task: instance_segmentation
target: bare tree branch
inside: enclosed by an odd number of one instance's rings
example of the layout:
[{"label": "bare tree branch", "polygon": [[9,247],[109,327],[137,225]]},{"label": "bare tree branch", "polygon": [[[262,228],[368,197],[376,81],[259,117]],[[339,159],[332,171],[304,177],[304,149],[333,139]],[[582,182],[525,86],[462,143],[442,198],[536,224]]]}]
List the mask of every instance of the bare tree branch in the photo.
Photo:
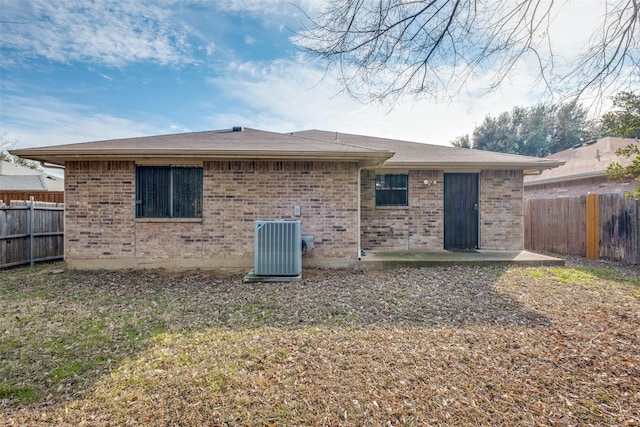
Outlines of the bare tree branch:
[{"label": "bare tree branch", "polygon": [[552,0],[413,0],[330,0],[325,12],[314,18],[308,17],[310,24],[299,31],[296,41],[303,50],[326,61],[327,69],[338,69],[344,91],[363,101],[383,101],[393,103],[402,95],[409,94],[441,99],[451,98],[469,87],[474,78],[480,74],[489,76],[485,90],[489,92],[495,90],[521,66],[534,64],[542,84],[548,94],[580,96],[594,91],[600,94],[632,84],[640,84],[640,0],[611,0],[599,27],[572,67],[566,67],[554,52],[550,28],[562,4]]}]

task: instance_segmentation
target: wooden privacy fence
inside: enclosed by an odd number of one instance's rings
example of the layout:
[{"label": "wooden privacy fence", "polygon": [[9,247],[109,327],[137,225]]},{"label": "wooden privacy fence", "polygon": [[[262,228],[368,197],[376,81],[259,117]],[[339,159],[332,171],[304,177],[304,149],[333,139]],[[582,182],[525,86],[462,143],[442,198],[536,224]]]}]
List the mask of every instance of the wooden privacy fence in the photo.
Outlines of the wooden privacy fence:
[{"label": "wooden privacy fence", "polygon": [[64,203],[64,191],[30,191],[8,190],[0,190],[0,201],[4,201],[7,205],[11,205],[11,201],[19,201],[30,200],[31,196],[36,201],[58,203]]},{"label": "wooden privacy fence", "polygon": [[525,201],[525,248],[529,250],[550,252],[567,255],[573,255],[597,259],[607,259],[628,264],[640,265],[640,201],[632,198],[625,198],[623,194],[604,194],[576,197],[552,199],[531,199]]},{"label": "wooden privacy fence", "polygon": [[62,259],[64,255],[63,249],[64,233],[64,208],[62,204],[41,202],[35,202],[32,197],[30,201],[12,201],[10,207],[0,202],[0,268],[4,268],[24,264],[31,264],[35,262]]}]

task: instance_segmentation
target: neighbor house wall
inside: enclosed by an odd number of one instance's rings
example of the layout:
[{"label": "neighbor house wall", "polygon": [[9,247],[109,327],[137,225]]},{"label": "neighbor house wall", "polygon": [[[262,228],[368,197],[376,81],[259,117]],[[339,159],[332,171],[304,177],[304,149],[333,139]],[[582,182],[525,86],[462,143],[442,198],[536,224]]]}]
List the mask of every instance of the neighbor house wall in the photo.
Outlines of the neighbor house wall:
[{"label": "neighbor house wall", "polygon": [[[415,250],[442,249],[443,243],[443,171],[422,170],[377,169],[379,170],[362,170],[361,175],[361,246],[363,250]],[[408,206],[394,207],[375,207],[375,174],[408,174]]]},{"label": "neighbor house wall", "polygon": [[[315,236],[315,247],[303,260],[303,265],[337,267],[352,265],[357,261],[357,193],[357,163],[252,161],[240,162],[230,161],[204,162],[203,167],[203,213],[201,219],[135,219],[135,162],[68,162],[66,168],[66,233],[65,256],[70,268],[128,268],[151,267],[184,268],[250,268],[253,264],[254,220],[301,220],[302,234]],[[301,216],[294,216],[294,206],[300,206]]]},{"label": "neighbor house wall", "polygon": [[524,195],[525,199],[545,199],[563,197],[572,197],[581,196],[589,194],[623,194],[635,190],[637,183],[634,179],[620,180],[611,179],[604,175],[603,176],[583,178],[579,179],[571,179],[550,183],[536,184],[535,181],[529,183],[525,182],[525,188]]}]

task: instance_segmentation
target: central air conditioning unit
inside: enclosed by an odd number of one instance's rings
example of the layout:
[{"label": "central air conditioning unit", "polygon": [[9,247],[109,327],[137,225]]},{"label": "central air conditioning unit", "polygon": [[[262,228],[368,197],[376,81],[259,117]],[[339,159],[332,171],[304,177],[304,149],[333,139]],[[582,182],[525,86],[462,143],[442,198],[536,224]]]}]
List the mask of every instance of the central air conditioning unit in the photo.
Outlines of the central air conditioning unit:
[{"label": "central air conditioning unit", "polygon": [[300,221],[255,221],[255,228],[254,257],[254,265],[253,274],[256,276],[299,276],[302,272],[302,255],[301,232],[301,225]]}]

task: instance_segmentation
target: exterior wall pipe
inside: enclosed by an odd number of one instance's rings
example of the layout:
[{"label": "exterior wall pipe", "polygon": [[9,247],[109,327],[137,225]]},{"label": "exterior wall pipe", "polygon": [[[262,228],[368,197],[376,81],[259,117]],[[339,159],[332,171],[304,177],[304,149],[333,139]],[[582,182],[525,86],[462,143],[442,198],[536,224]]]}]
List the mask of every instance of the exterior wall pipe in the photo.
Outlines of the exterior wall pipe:
[{"label": "exterior wall pipe", "polygon": [[357,181],[357,228],[356,226],[357,232],[357,259],[361,260],[362,256],[361,243],[361,175],[363,167],[358,168]]},{"label": "exterior wall pipe", "polygon": [[32,195],[30,198],[30,228],[29,226],[30,242],[29,254],[30,260],[30,268],[34,268],[34,257],[35,235],[35,205],[34,198]]}]

